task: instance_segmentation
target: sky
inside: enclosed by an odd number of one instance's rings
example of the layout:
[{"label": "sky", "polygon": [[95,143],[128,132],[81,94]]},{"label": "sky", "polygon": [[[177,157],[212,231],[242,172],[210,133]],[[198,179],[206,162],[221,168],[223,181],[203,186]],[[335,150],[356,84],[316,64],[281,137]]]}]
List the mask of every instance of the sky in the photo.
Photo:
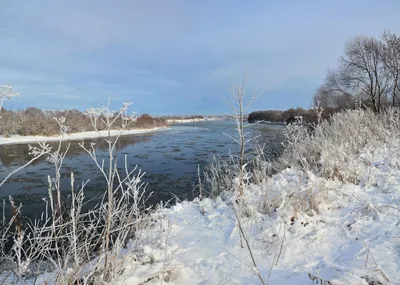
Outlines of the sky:
[{"label": "sky", "polygon": [[67,1],[49,0],[0,0],[0,84],[12,85],[21,96],[4,104],[5,109],[19,109],[29,107],[45,109],[85,109],[105,105],[110,97],[112,109],[117,109],[125,102],[133,102],[132,108],[139,113],[148,113],[153,115],[192,114],[214,115],[230,113],[229,108],[214,89],[227,96],[232,85],[238,84],[246,72],[247,84],[246,95],[251,96],[255,89],[266,92],[250,107],[249,111],[273,109],[283,110],[293,107],[310,108],[312,94],[322,82],[327,70],[335,67],[339,58],[342,54],[345,42],[357,35],[378,36],[386,29],[400,34],[400,1],[393,0],[375,1],[363,0],[303,1],[175,0],[113,0],[71,0]]}]

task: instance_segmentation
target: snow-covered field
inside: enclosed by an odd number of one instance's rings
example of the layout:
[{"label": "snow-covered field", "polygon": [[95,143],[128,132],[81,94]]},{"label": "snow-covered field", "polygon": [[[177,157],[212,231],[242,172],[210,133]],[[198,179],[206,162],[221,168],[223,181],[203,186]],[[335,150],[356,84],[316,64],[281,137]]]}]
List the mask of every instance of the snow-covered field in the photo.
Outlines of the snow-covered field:
[{"label": "snow-covered field", "polygon": [[[61,138],[66,141],[87,139],[105,137],[109,135],[108,131],[88,131],[90,132],[69,133],[61,137],[59,136],[23,136],[15,135],[8,137],[0,136],[0,145],[16,144],[20,144],[40,142],[44,142],[59,141]],[[154,128],[150,129],[143,129],[125,130],[122,132],[119,130],[111,130],[111,136],[123,135],[123,136],[127,135],[131,135],[142,134],[157,131],[166,128]]]}]

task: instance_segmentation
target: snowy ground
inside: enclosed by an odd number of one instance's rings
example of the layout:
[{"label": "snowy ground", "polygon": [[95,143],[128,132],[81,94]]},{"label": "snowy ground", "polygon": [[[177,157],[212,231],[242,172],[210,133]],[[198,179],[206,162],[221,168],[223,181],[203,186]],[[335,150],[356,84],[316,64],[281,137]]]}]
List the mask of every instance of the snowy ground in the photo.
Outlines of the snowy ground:
[{"label": "snowy ground", "polygon": [[[0,145],[19,144],[31,143],[40,142],[48,142],[61,140],[59,136],[50,136],[52,137],[44,136],[24,136],[14,135],[7,138],[0,135]],[[108,131],[101,131],[97,132],[95,131],[86,132],[74,133],[66,134],[62,139],[66,141],[87,139],[105,137],[109,136]],[[142,134],[157,131],[166,128],[153,128],[151,129],[143,129],[127,130],[122,132],[122,135],[129,135]],[[116,136],[120,134],[121,130],[111,130],[111,136]]]},{"label": "snowy ground", "polygon": [[[264,184],[259,186],[249,185],[246,191],[245,200],[246,208],[242,223],[248,236],[258,269],[266,284],[270,273],[270,284],[361,284],[400,284],[400,174],[398,148],[392,153],[398,141],[391,146],[380,151],[374,151],[374,163],[366,164],[358,185],[350,184],[318,178],[309,173],[303,173],[288,169],[277,174]],[[205,199],[201,201],[183,202],[169,209],[162,209],[164,234],[162,240],[148,241],[148,245],[143,247],[143,256],[139,258],[140,262],[133,262],[127,267],[126,275],[116,284],[261,284],[246,247],[241,249],[236,217],[232,207],[233,193],[225,193],[215,200]],[[317,210],[303,211],[301,199],[309,199],[308,195],[313,195]],[[270,194],[271,200],[276,202],[278,206],[272,213],[267,213],[266,201],[270,201],[266,193]],[[155,227],[154,231],[159,231],[159,227]],[[368,153],[361,155],[364,159]]]}]

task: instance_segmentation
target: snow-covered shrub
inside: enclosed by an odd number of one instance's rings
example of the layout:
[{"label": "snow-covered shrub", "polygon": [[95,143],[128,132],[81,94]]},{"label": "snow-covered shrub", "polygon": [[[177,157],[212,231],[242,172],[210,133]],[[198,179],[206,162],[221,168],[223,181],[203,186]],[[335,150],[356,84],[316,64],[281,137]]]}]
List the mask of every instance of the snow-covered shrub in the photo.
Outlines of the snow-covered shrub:
[{"label": "snow-covered shrub", "polygon": [[224,191],[228,191],[232,190],[233,181],[237,176],[239,172],[238,165],[236,161],[231,156],[231,160],[225,160],[218,156],[219,157],[214,157],[214,161],[206,167],[206,170],[204,171],[205,185],[205,192],[213,197],[217,197],[220,193]]},{"label": "snow-covered shrub", "polygon": [[[212,163],[207,166],[204,172],[204,187],[207,194],[213,197],[218,196],[221,192],[234,190],[237,185],[236,184],[240,171],[238,158],[232,155],[231,155],[229,159],[225,159],[219,156],[215,157]],[[272,174],[277,172],[277,169],[273,161],[269,159],[264,147],[256,144],[255,147],[255,152],[251,154],[248,158],[246,157],[243,169],[243,178],[245,185],[254,184],[260,184],[266,181]]]},{"label": "snow-covered shrub", "polygon": [[394,136],[400,136],[400,125],[397,113],[399,112],[394,109],[388,109],[378,115],[370,110],[348,110],[335,114],[329,119],[322,122],[311,129],[307,126],[299,124],[289,125],[284,132],[285,136],[285,150],[280,160],[283,166],[298,168],[304,171],[310,171],[316,175],[322,177],[355,183],[360,179],[363,172],[370,162],[361,157],[361,153],[367,149],[371,149],[371,156],[373,147],[382,145],[392,141]]}]

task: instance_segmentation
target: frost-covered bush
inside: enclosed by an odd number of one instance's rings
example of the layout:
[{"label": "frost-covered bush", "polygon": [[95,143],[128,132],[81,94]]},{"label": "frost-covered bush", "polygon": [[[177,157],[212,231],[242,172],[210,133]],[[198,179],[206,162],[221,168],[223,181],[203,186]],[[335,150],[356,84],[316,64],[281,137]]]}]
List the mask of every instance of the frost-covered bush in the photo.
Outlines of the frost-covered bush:
[{"label": "frost-covered bush", "polygon": [[[229,159],[225,159],[219,156],[215,157],[212,163],[207,166],[204,172],[204,186],[206,193],[214,197],[218,196],[221,192],[233,190],[236,186],[237,178],[240,172],[238,158],[232,155]],[[255,151],[252,155],[246,158],[245,164],[243,169],[244,173],[243,177],[245,185],[254,184],[259,185],[266,181],[271,175],[277,172],[277,169],[273,161],[269,158],[270,156],[269,150],[262,146],[256,144]]]},{"label": "frost-covered bush", "polygon": [[225,191],[229,191],[233,189],[233,182],[235,178],[239,175],[238,161],[232,157],[230,160],[225,160],[219,156],[215,157],[213,162],[207,166],[204,172],[204,186],[206,193],[214,197],[218,196],[221,192]]},{"label": "frost-covered bush", "polygon": [[343,112],[335,114],[329,119],[322,122],[313,128],[300,124],[289,125],[284,132],[285,138],[285,150],[280,160],[283,167],[294,167],[306,171],[310,171],[316,175],[348,182],[355,183],[360,177],[363,166],[367,165],[371,162],[362,157],[361,153],[368,149],[373,149],[392,141],[394,136],[398,137],[400,134],[400,124],[397,109],[387,109],[379,115],[369,110],[347,110]]}]

